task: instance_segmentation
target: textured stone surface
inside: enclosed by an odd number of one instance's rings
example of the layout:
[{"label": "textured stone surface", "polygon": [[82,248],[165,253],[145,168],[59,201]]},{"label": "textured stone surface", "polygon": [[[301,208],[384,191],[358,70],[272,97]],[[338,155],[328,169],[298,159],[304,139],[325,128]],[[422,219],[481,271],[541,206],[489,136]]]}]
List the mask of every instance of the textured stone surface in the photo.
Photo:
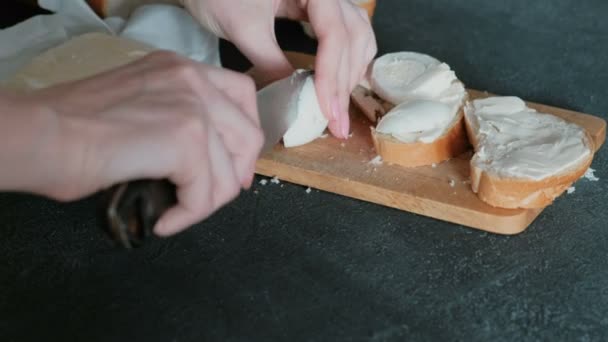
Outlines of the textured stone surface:
[{"label": "textured stone surface", "polygon": [[[594,162],[600,182],[579,181],[574,194],[561,197],[522,235],[511,237],[497,236],[358,201],[287,184],[256,185],[257,195],[250,191],[206,221],[174,239],[154,242],[142,249],[127,253],[108,246],[95,221],[96,204],[93,198],[70,204],[59,204],[32,196],[0,194],[0,341],[55,340],[117,341],[284,340],[330,341],[353,340],[386,341],[419,340],[503,341],[546,340],[592,341],[608,339],[608,271],[607,155],[604,148]],[[567,0],[510,1],[379,0],[375,24],[381,53],[408,49],[428,52],[450,63],[468,86],[596,114],[606,118],[608,107],[608,23],[604,18],[608,5],[604,0],[571,1]],[[286,48],[313,51],[314,43],[303,38],[296,26],[280,24],[280,40]],[[223,49],[231,67],[243,69],[245,63],[227,45]],[[0,15],[5,25],[16,17],[3,10]]]}]

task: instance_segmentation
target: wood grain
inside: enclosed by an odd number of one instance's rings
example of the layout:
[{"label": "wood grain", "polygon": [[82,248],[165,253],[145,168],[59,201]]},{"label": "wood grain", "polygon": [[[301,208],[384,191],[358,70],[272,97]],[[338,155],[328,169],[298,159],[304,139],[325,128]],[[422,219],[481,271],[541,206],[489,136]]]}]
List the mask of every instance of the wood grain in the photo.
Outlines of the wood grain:
[{"label": "wood grain", "polygon": [[[296,148],[286,149],[280,144],[258,161],[256,173],[271,177],[276,176],[282,180],[429,217],[499,234],[516,234],[525,230],[543,210],[509,209],[495,208],[484,203],[471,191],[469,179],[469,161],[472,153],[468,152],[459,157],[437,165],[414,168],[406,168],[389,164],[375,165],[369,162],[376,156],[370,134],[370,121],[355,108],[351,108],[351,125],[352,137],[347,141],[341,141],[329,136]],[[528,103],[532,108],[553,114],[580,125],[590,132],[597,150],[605,142],[606,123],[603,119],[590,115],[534,103]],[[287,56],[296,68],[309,68],[313,63],[313,56],[288,51]],[[470,90],[471,98],[490,97],[492,94]]]}]

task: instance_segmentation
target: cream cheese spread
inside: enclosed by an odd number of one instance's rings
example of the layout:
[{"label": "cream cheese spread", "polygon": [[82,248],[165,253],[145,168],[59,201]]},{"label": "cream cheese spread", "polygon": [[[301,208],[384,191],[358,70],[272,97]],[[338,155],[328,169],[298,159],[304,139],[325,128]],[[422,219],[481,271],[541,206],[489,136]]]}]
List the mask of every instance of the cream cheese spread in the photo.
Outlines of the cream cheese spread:
[{"label": "cream cheese spread", "polygon": [[[328,125],[328,121],[323,114],[316,93],[314,82],[312,76],[308,76],[297,98],[297,115],[295,120],[291,125],[283,137],[284,146],[289,148],[306,144],[316,139],[322,135]],[[296,73],[302,72],[302,70],[297,70]]]},{"label": "cream cheese spread", "polygon": [[453,118],[450,107],[440,102],[425,100],[414,100],[414,101],[403,103],[392,110],[382,118],[375,130],[384,134],[388,134],[401,141],[407,143],[421,142],[426,143],[432,142],[441,136]]},{"label": "cream cheese spread", "polygon": [[405,143],[421,142],[430,143],[442,136],[451,125],[461,107],[466,96],[466,91],[463,84],[458,80],[453,70],[447,65],[430,56],[415,52],[398,52],[384,55],[375,61],[372,67],[370,86],[375,93],[384,100],[397,106],[381,119],[376,129],[379,133],[388,134]]},{"label": "cream cheese spread", "polygon": [[556,116],[538,112],[531,108],[527,107],[524,101],[516,97],[491,97],[491,98],[476,100],[466,105],[465,114],[476,135],[477,141],[477,150],[472,162],[478,167],[501,177],[520,178],[539,180],[568,171],[577,166],[592,153],[584,129],[575,124],[569,123]]}]

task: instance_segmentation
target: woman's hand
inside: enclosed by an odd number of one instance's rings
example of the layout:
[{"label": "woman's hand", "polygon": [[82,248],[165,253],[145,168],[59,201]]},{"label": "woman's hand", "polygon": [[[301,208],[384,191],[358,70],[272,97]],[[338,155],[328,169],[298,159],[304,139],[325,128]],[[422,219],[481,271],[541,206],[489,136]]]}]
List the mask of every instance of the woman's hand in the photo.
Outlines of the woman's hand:
[{"label": "woman's hand", "polygon": [[46,128],[44,148],[35,154],[39,157],[37,181],[23,182],[35,187],[27,190],[62,200],[75,200],[121,182],[145,178],[170,179],[178,188],[178,205],[161,217],[154,232],[162,236],[173,234],[205,218],[237,196],[242,188],[250,187],[254,174],[255,164],[263,142],[257,110],[255,90],[252,80],[244,75],[190,61],[168,52],[157,52],[131,64],[89,79],[44,89],[25,99],[46,113],[52,113],[55,120]]},{"label": "woman's hand", "polygon": [[182,0],[186,8],[198,19],[201,24],[219,36],[234,43],[254,65],[271,79],[276,79],[287,76],[293,69],[278,45],[274,31],[275,17],[284,17],[295,20],[305,20],[310,22],[319,40],[319,45],[316,63],[316,86],[318,97],[325,115],[330,121],[330,130],[337,137],[346,138],[349,133],[348,105],[351,91],[362,80],[370,62],[377,52],[376,40],[366,11],[358,7],[349,0]]}]

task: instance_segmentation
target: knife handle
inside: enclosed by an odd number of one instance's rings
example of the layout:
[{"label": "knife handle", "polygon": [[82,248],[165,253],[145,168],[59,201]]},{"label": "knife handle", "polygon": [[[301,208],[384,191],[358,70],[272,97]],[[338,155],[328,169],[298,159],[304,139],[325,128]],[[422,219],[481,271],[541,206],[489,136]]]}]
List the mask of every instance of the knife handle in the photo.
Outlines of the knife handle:
[{"label": "knife handle", "polygon": [[164,212],[174,206],[177,202],[176,188],[174,184],[167,180],[138,180],[117,185],[107,190],[102,199],[102,218],[104,228],[109,237],[123,247],[129,249],[141,246],[146,240],[153,236],[153,230],[155,225]]}]

